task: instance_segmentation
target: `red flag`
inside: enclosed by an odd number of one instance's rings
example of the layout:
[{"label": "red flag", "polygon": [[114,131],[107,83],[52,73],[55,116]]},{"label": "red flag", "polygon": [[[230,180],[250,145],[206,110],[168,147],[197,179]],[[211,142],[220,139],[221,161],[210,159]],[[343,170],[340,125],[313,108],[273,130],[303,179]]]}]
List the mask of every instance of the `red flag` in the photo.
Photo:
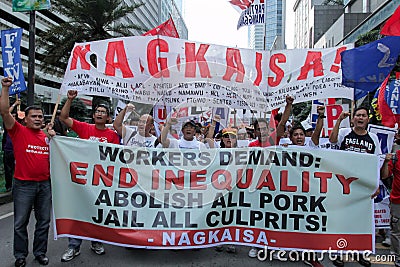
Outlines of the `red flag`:
[{"label": "red flag", "polygon": [[380,33],[381,35],[390,36],[400,36],[400,7],[399,5],[393,14],[387,21],[382,28]]},{"label": "red flag", "polygon": [[233,5],[238,7],[242,10],[244,10],[248,8],[254,1],[255,0],[230,0],[229,2]]},{"label": "red flag", "polygon": [[269,123],[270,137],[274,140],[275,144],[279,143],[279,137],[277,137],[277,127],[279,122],[275,120],[275,116],[278,114],[279,110],[279,108],[275,109],[274,108],[271,112]]},{"label": "red flag", "polygon": [[396,117],[393,113],[393,112],[387,103],[385,99],[385,96],[386,86],[388,82],[390,75],[387,76],[387,77],[381,85],[382,86],[378,89],[380,90],[378,96],[378,108],[382,118],[381,124],[387,127],[394,128],[396,123]]},{"label": "red flag", "polygon": [[177,31],[174,23],[172,18],[170,17],[169,19],[160,25],[153,29],[143,34],[143,36],[149,36],[160,35],[172,37],[179,38],[179,35]]}]

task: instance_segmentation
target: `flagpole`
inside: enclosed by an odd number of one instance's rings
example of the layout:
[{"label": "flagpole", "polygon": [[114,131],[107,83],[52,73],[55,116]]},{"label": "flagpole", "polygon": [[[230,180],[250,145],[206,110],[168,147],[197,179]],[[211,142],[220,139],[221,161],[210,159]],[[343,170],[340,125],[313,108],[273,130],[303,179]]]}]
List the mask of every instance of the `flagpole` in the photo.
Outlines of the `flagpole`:
[{"label": "flagpole", "polygon": [[29,56],[28,63],[28,80],[27,99],[27,105],[30,106],[34,104],[34,94],[35,72],[35,10],[31,10],[30,13],[29,34],[29,51],[28,58]]},{"label": "flagpole", "polygon": [[267,50],[267,46],[266,37],[267,39],[266,32],[266,20],[267,10],[266,5],[267,7],[266,2],[268,0],[264,0],[264,39],[263,37],[264,43],[264,50]]}]

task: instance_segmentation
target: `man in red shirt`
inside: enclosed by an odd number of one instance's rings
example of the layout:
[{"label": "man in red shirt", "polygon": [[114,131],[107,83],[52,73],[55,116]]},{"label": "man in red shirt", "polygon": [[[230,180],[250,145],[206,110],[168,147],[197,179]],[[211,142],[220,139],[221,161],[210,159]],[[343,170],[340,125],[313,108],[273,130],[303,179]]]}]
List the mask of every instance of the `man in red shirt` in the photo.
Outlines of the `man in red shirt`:
[{"label": "man in red shirt", "polygon": [[[119,137],[116,132],[106,127],[106,123],[110,120],[110,112],[108,107],[103,104],[96,106],[93,114],[94,124],[78,121],[69,117],[69,113],[72,101],[77,95],[77,90],[69,90],[67,96],[68,97],[61,111],[60,120],[75,132],[77,133],[80,138],[100,142],[119,144],[120,142]],[[61,258],[61,261],[66,262],[73,259],[80,254],[80,246],[83,240],[75,238],[69,238],[69,243],[68,248]],[[105,254],[105,250],[101,242],[91,241],[91,248],[96,254],[101,255]]]},{"label": "man in red shirt", "polygon": [[15,121],[9,110],[9,88],[12,83],[12,78],[2,78],[2,93],[0,101],[0,112],[6,129],[11,138],[14,149],[14,154],[16,163],[15,167],[13,191],[14,207],[14,257],[16,258],[15,265],[17,267],[25,266],[28,253],[28,238],[27,227],[33,206],[36,220],[33,247],[33,253],[37,261],[42,265],[46,265],[50,262],[46,255],[47,249],[49,225],[50,221],[51,199],[50,169],[49,156],[49,137],[56,135],[52,129],[48,130],[48,135],[40,129],[44,121],[43,111],[40,107],[32,106],[28,107],[25,111],[25,126]]},{"label": "man in red shirt", "polygon": [[292,106],[294,99],[293,97],[288,95],[286,98],[286,105],[280,121],[277,127],[275,132],[271,133],[269,128],[268,121],[262,118],[256,119],[253,123],[254,128],[254,132],[257,138],[257,139],[249,144],[249,147],[264,147],[273,146],[279,144],[279,139],[283,136],[285,129],[285,124],[289,118]]}]

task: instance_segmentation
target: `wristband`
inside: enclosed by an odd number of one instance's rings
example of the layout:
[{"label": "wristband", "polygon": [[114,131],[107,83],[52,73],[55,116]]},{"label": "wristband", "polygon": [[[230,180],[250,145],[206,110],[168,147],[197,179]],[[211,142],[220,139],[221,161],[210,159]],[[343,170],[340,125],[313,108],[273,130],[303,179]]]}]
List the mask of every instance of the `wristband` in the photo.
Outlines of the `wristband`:
[{"label": "wristband", "polygon": [[324,115],[319,115],[319,118],[326,118],[326,116]]}]

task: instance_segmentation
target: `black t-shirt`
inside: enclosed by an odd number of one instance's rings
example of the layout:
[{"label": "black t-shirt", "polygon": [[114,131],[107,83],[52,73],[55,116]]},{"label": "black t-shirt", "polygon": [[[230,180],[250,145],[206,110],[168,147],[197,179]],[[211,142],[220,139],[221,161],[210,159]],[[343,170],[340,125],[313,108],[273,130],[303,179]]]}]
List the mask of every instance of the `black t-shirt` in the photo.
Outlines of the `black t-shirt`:
[{"label": "black t-shirt", "polygon": [[[374,140],[370,135],[368,132],[366,135],[359,135],[355,133],[355,132],[351,130],[352,131],[339,131],[339,144],[340,150],[352,151],[356,152],[363,153],[375,154],[377,144],[376,144]],[[346,129],[340,129],[343,130],[348,130]]]}]

